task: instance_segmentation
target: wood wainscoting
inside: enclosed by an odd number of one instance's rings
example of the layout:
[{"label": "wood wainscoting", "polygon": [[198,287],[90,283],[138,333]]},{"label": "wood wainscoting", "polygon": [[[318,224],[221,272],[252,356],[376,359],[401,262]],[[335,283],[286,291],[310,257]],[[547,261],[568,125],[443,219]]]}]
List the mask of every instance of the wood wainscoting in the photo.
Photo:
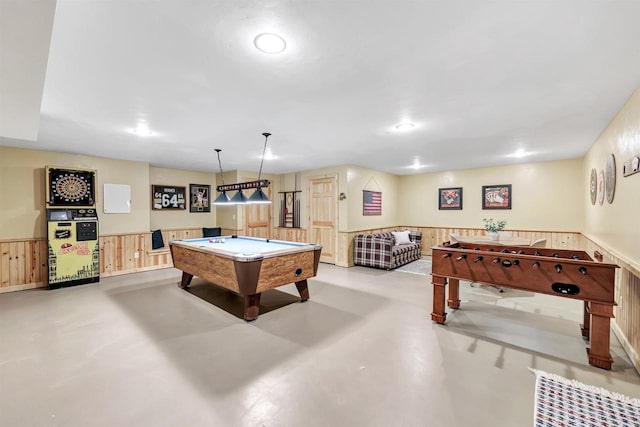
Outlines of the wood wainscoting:
[{"label": "wood wainscoting", "polygon": [[275,240],[291,241],[294,242],[311,243],[307,241],[307,229],[298,228],[278,227],[274,227],[272,235]]},{"label": "wood wainscoting", "polygon": [[48,285],[48,247],[46,239],[4,240],[0,241],[0,293],[34,288]]},{"label": "wood wainscoting", "polygon": [[[173,266],[169,247],[170,240],[176,240],[202,237],[202,228],[186,228],[162,230],[165,247],[160,249],[151,250],[151,232],[100,235],[99,240],[101,277],[107,277],[117,275],[171,267]],[[48,246],[46,238],[38,239],[16,239],[0,241],[0,293],[43,287],[48,286]],[[223,229],[221,234],[226,235],[237,234],[239,230]]]},{"label": "wood wainscoting", "polygon": [[[484,237],[485,233],[484,229],[478,228],[450,228],[428,227],[402,226],[381,228],[343,232],[339,232],[338,251],[338,259],[336,265],[344,267],[350,267],[354,265],[353,258],[353,238],[359,234],[367,234],[376,233],[384,231],[407,230],[418,231],[422,232],[422,251],[423,255],[431,255],[431,247],[438,245],[450,240],[449,235],[452,233],[464,236],[473,236]],[[547,238],[547,247],[562,249],[585,249],[585,240],[581,233],[572,232],[539,231],[519,230],[504,230],[511,232],[514,237],[525,238],[533,241],[542,238]]]},{"label": "wood wainscoting", "polygon": [[583,236],[586,251],[591,255],[596,250],[602,254],[605,262],[616,264],[621,267],[616,272],[615,300],[618,304],[614,308],[614,318],[612,322],[612,328],[637,371],[640,372],[640,264],[618,253],[590,236]]}]

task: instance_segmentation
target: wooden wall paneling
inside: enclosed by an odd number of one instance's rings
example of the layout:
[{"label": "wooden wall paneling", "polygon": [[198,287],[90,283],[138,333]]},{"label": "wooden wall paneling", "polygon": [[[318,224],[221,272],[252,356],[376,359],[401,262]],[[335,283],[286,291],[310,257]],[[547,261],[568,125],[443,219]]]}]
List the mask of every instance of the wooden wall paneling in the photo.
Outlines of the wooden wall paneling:
[{"label": "wooden wall paneling", "polygon": [[46,241],[40,240],[29,239],[19,241],[17,240],[0,242],[0,292],[6,292],[33,288],[41,286],[46,286],[48,281],[47,261],[43,262],[43,260],[47,260],[46,247]]},{"label": "wooden wall paneling", "polygon": [[640,373],[640,266],[635,261],[626,259],[607,247],[585,236],[580,237],[588,253],[592,255],[595,250],[603,254],[605,262],[614,263],[620,266],[616,273],[615,299],[618,305],[614,307],[614,319],[612,319],[612,328],[625,350],[636,370]]},{"label": "wooden wall paneling", "polygon": [[0,243],[1,253],[2,258],[0,271],[1,275],[1,288],[5,288],[9,287],[13,284],[11,280],[11,273],[10,266],[11,268],[10,245],[9,241],[4,243]]}]

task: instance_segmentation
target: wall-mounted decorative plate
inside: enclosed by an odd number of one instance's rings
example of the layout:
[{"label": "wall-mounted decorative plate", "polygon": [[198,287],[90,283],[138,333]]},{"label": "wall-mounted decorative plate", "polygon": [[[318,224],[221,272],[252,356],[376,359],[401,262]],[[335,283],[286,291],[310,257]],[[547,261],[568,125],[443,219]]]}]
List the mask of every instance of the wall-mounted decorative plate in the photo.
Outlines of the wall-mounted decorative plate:
[{"label": "wall-mounted decorative plate", "polygon": [[604,170],[601,169],[598,174],[597,185],[597,199],[599,204],[603,206],[604,198],[604,192],[605,194],[604,185],[605,187],[604,178],[605,180],[604,174]]},{"label": "wall-mounted decorative plate", "polygon": [[616,178],[616,169],[615,158],[613,154],[609,154],[606,165],[606,173],[605,186],[607,202],[610,204],[613,202],[615,192]]},{"label": "wall-mounted decorative plate", "polygon": [[597,172],[595,168],[592,168],[590,176],[590,192],[591,204],[595,206],[597,195]]}]

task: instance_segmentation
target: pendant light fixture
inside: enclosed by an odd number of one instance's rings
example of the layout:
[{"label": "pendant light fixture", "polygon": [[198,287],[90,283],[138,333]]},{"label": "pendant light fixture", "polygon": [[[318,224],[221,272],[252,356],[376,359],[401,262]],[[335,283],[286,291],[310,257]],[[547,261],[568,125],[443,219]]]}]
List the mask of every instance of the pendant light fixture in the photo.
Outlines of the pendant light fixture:
[{"label": "pendant light fixture", "polygon": [[[217,186],[217,191],[221,193],[213,202],[214,205],[254,204],[261,204],[272,203],[267,195],[263,192],[262,188],[268,187],[270,183],[269,180],[261,179],[261,173],[267,146],[267,140],[271,134],[266,132],[261,135],[265,136],[265,140],[258,178],[257,180],[248,182],[229,184],[224,184],[224,177],[220,158],[220,154],[221,149],[216,149],[221,177],[222,177],[222,185]],[[246,189],[255,189],[254,193],[249,198],[242,191]],[[230,199],[226,191],[237,191],[237,193]]]},{"label": "pendant light fixture", "polygon": [[[262,204],[271,203],[271,201],[266,194],[262,191],[262,187],[258,185],[258,188],[254,192],[249,199],[249,203],[255,203]],[[267,146],[267,142],[268,138],[271,134],[267,132],[262,134],[265,138],[265,140],[258,178],[258,181],[260,181],[263,164]]]},{"label": "pendant light fixture", "polygon": [[[226,191],[222,191],[220,194],[213,202],[214,205],[226,204],[230,204],[230,199],[228,195],[227,196]],[[221,165],[220,154],[221,149],[214,149],[217,153],[217,155],[219,166],[222,182],[223,187],[224,185],[224,177],[222,167]]]}]

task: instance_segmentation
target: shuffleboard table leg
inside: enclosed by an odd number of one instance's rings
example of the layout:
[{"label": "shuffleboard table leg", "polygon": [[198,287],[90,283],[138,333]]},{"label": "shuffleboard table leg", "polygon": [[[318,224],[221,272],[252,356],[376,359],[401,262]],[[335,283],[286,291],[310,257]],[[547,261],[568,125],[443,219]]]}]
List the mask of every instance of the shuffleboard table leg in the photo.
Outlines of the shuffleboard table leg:
[{"label": "shuffleboard table leg", "polygon": [[446,320],[445,303],[445,295],[446,277],[432,275],[433,293],[433,310],[431,315],[432,321],[436,321],[437,323],[444,324]]},{"label": "shuffleboard table leg", "polygon": [[309,298],[309,293],[307,281],[306,279],[301,281],[295,282],[296,287],[299,293],[301,298],[301,302],[306,302]]},{"label": "shuffleboard table leg", "polygon": [[589,312],[591,316],[590,343],[591,347],[587,349],[589,363],[594,366],[605,369],[610,370],[613,360],[610,355],[610,319],[614,317],[612,304],[607,304],[597,303],[593,301],[589,303]]},{"label": "shuffleboard table leg", "polygon": [[449,291],[449,297],[447,301],[447,306],[451,308],[457,309],[460,307],[459,288],[459,279],[450,278],[448,279]]},{"label": "shuffleboard table leg", "polygon": [[258,318],[259,312],[259,308],[261,293],[255,293],[257,294],[245,295],[244,298],[244,321],[252,321]]},{"label": "shuffleboard table leg", "polygon": [[189,285],[190,284],[193,277],[193,275],[185,272],[182,273],[182,278],[180,286],[181,288],[186,289]]}]

